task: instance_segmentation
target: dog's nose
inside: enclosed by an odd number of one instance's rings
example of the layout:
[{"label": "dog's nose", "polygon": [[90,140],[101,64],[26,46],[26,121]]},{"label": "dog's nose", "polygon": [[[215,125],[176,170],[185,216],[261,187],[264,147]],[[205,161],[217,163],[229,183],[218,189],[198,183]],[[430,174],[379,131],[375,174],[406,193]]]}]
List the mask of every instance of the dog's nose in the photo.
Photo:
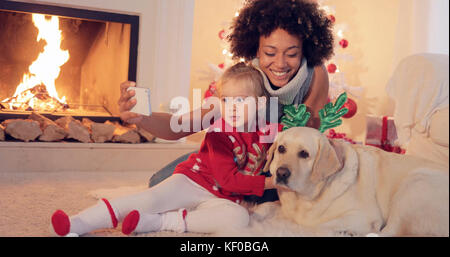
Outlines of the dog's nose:
[{"label": "dog's nose", "polygon": [[276,179],[277,183],[281,182],[285,184],[287,183],[287,179],[289,178],[291,174],[290,170],[284,167],[281,167],[277,169],[276,173],[277,177]]}]

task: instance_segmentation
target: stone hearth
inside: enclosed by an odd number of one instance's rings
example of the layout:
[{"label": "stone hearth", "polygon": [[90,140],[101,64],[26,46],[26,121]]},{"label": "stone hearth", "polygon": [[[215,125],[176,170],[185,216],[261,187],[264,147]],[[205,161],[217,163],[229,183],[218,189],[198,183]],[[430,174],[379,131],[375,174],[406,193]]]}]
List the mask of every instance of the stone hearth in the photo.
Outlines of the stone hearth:
[{"label": "stone hearth", "polygon": [[85,171],[92,172],[111,171],[115,172],[138,171],[154,171],[158,170],[182,155],[199,149],[200,145],[196,143],[191,143],[187,142],[161,143],[125,144],[101,143],[79,143],[65,142],[61,143],[31,142],[0,142],[0,172],[40,172]]}]

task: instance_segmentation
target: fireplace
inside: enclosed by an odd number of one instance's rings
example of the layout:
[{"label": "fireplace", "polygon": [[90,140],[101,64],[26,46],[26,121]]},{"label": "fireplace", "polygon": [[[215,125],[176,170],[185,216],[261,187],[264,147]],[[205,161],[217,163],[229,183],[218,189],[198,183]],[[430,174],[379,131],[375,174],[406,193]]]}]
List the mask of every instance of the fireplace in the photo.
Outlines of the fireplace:
[{"label": "fireplace", "polygon": [[[139,17],[137,16],[53,6],[18,2],[0,1],[0,105],[0,172],[13,172],[114,171],[155,171],[181,155],[198,149],[198,143],[183,143],[179,142],[161,143],[152,143],[150,134],[143,141],[143,132],[137,129],[138,133],[141,137],[141,144],[119,144],[123,139],[127,143],[136,138],[136,131],[123,132],[123,128],[108,132],[110,140],[95,141],[93,126],[90,140],[74,139],[66,136],[63,140],[44,140],[45,129],[41,126],[42,135],[34,139],[24,138],[18,139],[9,134],[4,123],[11,120],[26,121],[33,117],[40,121],[41,115],[54,122],[45,128],[59,126],[58,120],[72,117],[84,126],[83,119],[88,118],[99,126],[111,122],[117,122],[124,126],[120,121],[117,103],[120,83],[126,80],[136,81]],[[52,80],[38,78],[29,91],[33,91],[41,98],[62,101],[58,108],[52,110],[36,108],[35,103],[20,109],[10,101],[4,101],[18,98],[15,94],[24,77],[39,76],[31,66],[45,50],[46,44],[50,44],[64,57],[67,50],[69,59],[62,58],[59,74],[54,80],[56,94],[50,95]],[[61,32],[61,42],[54,44],[38,38],[40,32],[35,23],[52,21],[52,16],[58,17],[57,27]],[[45,14],[44,18],[37,16],[31,14]],[[45,64],[43,70],[51,69]],[[34,120],[29,124],[36,124]],[[130,141],[125,140],[127,136]]]},{"label": "fireplace", "polygon": [[53,119],[67,115],[77,118],[88,117],[95,121],[116,120],[119,113],[117,104],[120,83],[126,80],[136,81],[137,52],[139,24],[139,16],[120,14],[63,7],[19,2],[0,1],[0,122],[8,118],[25,118],[33,111]]}]

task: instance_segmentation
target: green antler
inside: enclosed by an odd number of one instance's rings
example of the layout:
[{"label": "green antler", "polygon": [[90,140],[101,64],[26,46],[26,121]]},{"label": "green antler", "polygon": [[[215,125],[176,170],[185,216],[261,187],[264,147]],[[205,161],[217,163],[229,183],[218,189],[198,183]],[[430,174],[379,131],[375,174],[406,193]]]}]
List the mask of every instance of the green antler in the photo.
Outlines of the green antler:
[{"label": "green antler", "polygon": [[281,123],[283,126],[283,131],[292,127],[301,127],[305,126],[309,119],[311,115],[310,113],[306,111],[306,107],[304,104],[300,104],[300,105],[296,107],[295,105],[286,105],[283,107],[283,111],[285,115],[281,118]]},{"label": "green antler", "polygon": [[319,129],[320,132],[322,133],[328,129],[336,127],[342,124],[342,120],[340,118],[348,112],[348,108],[342,108],[342,106],[346,103],[347,99],[347,95],[344,91],[337,99],[334,105],[331,102],[326,104],[323,109],[319,109],[319,115],[321,123]]},{"label": "green antler", "polygon": [[[347,99],[347,94],[344,92],[339,96],[334,104],[330,102],[326,104],[323,108],[319,110],[319,115],[321,123],[319,129],[320,132],[322,133],[328,129],[336,127],[342,124],[342,120],[340,118],[348,112],[348,108],[341,108],[346,103]],[[292,127],[304,127],[308,121],[311,115],[310,113],[306,111],[306,106],[303,104],[297,106],[293,105],[287,105],[283,106],[283,111],[284,115],[281,119],[281,123],[283,126],[283,131]]]}]

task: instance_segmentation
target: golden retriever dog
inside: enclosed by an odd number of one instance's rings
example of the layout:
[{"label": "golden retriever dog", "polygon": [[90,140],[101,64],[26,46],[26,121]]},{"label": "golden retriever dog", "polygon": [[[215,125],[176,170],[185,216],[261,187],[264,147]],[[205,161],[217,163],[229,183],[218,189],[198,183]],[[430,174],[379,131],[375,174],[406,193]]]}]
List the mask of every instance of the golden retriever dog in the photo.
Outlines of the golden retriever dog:
[{"label": "golden retriever dog", "polygon": [[449,236],[449,176],[447,168],[421,158],[391,153],[369,146],[351,144],[342,140],[331,140],[315,129],[303,127],[289,129],[279,134],[269,150],[264,171],[270,170],[278,189],[282,215],[306,228],[333,231],[334,235],[364,236],[370,233],[375,233],[381,236]]}]

